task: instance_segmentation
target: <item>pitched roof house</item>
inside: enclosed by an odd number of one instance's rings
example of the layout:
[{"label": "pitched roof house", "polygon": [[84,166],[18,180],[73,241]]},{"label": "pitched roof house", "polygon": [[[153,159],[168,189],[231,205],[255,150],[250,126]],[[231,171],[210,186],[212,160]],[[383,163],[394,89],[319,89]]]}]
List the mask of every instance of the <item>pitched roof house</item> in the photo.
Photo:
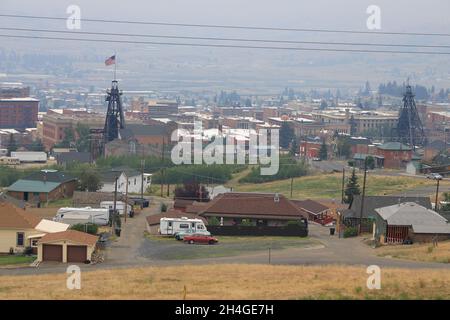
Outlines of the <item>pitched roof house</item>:
[{"label": "pitched roof house", "polygon": [[450,239],[450,225],[447,220],[436,212],[430,209],[413,202],[406,202],[378,208],[375,209],[376,214],[376,227],[374,231],[374,237],[379,238],[381,242],[388,243],[402,243],[409,238],[414,242],[431,242],[433,238],[440,239]]},{"label": "pitched roof house", "polygon": [[[431,202],[429,197],[414,197],[392,196],[365,196],[365,197],[362,215],[362,222],[363,232],[373,232],[373,225],[372,220],[376,217],[377,213],[374,209],[378,208],[406,202],[414,202],[428,209],[432,208]],[[340,210],[343,219],[343,223],[348,226],[355,226],[359,225],[362,195],[355,195],[351,204],[350,204],[348,209]]]},{"label": "pitched roof house", "polygon": [[8,203],[0,202],[0,253],[8,253],[12,250],[14,252],[23,252],[28,247],[37,247],[37,240],[48,233],[67,229],[69,225],[54,222],[41,219],[31,214]]},{"label": "pitched roof house", "polygon": [[7,188],[8,195],[17,199],[27,202],[45,202],[53,200],[57,200],[66,197],[71,197],[77,185],[77,180],[76,178],[56,170],[41,170],[17,181]]},{"label": "pitched roof house", "polygon": [[201,210],[199,214],[209,219],[213,217],[220,218],[224,225],[235,225],[240,224],[244,220],[248,223],[256,225],[277,226],[286,225],[288,221],[297,221],[308,217],[308,213],[299,208],[291,201],[282,195],[270,193],[247,193],[232,192],[219,195],[211,201]]}]

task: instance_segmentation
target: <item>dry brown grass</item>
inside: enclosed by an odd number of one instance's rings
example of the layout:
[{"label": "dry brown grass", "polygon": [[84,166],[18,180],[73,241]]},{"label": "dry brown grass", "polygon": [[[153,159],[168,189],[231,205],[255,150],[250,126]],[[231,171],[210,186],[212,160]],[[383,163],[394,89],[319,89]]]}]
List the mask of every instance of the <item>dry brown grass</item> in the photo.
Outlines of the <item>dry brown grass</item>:
[{"label": "dry brown grass", "polygon": [[431,243],[423,244],[404,245],[390,246],[381,247],[377,249],[377,254],[380,256],[390,256],[394,258],[398,258],[419,261],[433,262],[450,263],[450,241],[446,241],[444,242],[439,242],[437,247],[434,247]]},{"label": "dry brown grass", "polygon": [[0,276],[0,299],[182,299],[184,285],[187,289],[187,299],[409,299],[450,299],[450,270],[426,270],[382,269],[382,290],[368,290],[366,286],[367,276],[365,267],[333,266],[279,266],[257,265],[206,265],[200,266],[149,267],[145,268],[84,272],[82,278],[82,290],[66,290],[66,274],[23,276]]}]

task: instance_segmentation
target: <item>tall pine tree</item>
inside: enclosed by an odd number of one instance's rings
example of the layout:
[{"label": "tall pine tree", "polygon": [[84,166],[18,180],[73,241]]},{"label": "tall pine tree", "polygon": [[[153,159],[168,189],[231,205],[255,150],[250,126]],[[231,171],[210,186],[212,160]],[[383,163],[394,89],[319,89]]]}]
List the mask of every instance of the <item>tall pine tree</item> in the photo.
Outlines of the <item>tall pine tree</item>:
[{"label": "tall pine tree", "polygon": [[353,168],[352,174],[347,183],[345,191],[345,195],[344,202],[347,203],[351,203],[355,195],[359,195],[360,193],[360,187],[358,183],[358,178],[355,171],[355,168]]}]

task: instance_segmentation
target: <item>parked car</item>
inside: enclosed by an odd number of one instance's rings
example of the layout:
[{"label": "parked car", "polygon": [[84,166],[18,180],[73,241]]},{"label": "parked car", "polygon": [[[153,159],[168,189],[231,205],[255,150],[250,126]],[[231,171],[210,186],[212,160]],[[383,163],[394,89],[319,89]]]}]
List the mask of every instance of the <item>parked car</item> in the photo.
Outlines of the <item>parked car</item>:
[{"label": "parked car", "polygon": [[208,236],[212,235],[211,234],[210,232],[206,230],[200,232],[199,230],[195,231],[192,229],[186,229],[188,230],[181,231],[176,233],[175,235],[175,239],[180,241],[183,240],[186,235],[191,235],[195,233],[196,234],[200,234]]},{"label": "parked car", "polygon": [[428,180],[429,179],[437,180],[441,180],[443,179],[442,175],[441,175],[437,173],[431,173],[426,176]]},{"label": "parked car", "polygon": [[198,243],[199,244],[207,244],[212,245],[218,243],[218,239],[214,237],[201,234],[194,234],[190,235],[185,235],[184,237],[184,241],[185,243],[194,244]]}]

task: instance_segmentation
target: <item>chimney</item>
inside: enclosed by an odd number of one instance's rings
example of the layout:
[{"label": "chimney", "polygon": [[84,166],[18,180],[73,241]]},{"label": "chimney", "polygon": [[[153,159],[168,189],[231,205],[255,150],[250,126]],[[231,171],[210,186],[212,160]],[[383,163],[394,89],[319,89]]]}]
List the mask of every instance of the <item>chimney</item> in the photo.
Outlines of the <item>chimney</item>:
[{"label": "chimney", "polygon": [[274,200],[275,203],[278,203],[280,199],[279,198],[279,194],[277,193],[275,193]]}]

